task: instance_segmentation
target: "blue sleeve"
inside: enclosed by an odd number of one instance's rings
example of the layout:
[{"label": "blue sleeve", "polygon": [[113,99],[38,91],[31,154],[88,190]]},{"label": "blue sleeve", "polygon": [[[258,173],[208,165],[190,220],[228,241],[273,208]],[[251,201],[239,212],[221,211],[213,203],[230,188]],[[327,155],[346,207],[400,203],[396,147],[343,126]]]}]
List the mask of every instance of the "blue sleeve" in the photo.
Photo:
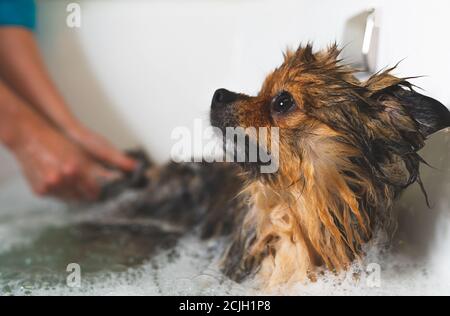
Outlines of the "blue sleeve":
[{"label": "blue sleeve", "polygon": [[35,26],[36,20],[36,9],[35,5],[34,0],[0,0],[0,27],[5,26],[21,26],[33,30]]}]

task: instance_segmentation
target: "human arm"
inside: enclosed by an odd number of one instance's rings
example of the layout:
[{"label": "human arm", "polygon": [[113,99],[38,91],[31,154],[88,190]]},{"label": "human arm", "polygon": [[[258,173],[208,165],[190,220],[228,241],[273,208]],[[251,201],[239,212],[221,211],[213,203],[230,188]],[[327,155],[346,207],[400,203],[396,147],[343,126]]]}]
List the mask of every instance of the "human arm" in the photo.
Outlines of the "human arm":
[{"label": "human arm", "polygon": [[63,136],[21,98],[16,95],[4,82],[0,80],[0,141],[13,153],[20,165],[34,192],[43,196],[51,196],[66,200],[95,200],[99,197],[102,185],[117,178],[118,174],[105,168],[93,159],[78,146]]}]

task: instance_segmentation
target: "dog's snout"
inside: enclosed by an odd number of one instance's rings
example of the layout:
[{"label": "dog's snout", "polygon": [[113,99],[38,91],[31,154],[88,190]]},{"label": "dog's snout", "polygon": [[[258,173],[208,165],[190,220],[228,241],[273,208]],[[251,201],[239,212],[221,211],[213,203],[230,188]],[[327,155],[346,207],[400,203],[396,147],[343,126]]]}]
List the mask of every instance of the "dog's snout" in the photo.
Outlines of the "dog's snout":
[{"label": "dog's snout", "polygon": [[237,100],[239,95],[235,93],[229,91],[225,89],[220,89],[215,92],[215,93],[213,97],[212,104],[212,108],[216,108],[221,107],[234,102]]}]

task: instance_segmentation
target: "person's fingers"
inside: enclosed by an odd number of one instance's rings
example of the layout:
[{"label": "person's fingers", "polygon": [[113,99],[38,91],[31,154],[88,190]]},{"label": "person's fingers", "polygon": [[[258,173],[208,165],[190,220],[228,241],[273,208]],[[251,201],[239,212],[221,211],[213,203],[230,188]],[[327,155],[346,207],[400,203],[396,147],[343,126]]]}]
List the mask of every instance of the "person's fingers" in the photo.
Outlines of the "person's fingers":
[{"label": "person's fingers", "polygon": [[46,185],[46,189],[43,195],[55,197],[55,198],[69,202],[76,201],[92,201],[96,199],[96,195],[95,191],[91,190],[89,186],[85,184],[82,177],[83,171],[83,165],[73,162],[65,162],[62,166],[60,172],[53,172],[44,176],[47,178]]},{"label": "person's fingers", "polygon": [[76,185],[77,189],[82,193],[84,199],[90,201],[95,201],[99,199],[101,191],[101,186],[99,182],[88,172],[86,172],[81,175]]},{"label": "person's fingers", "polygon": [[125,171],[129,171],[130,172],[134,170],[137,166],[137,162],[132,158],[119,151],[108,145],[104,145],[103,147],[90,148],[89,151],[94,157],[103,162],[111,166],[116,167]]},{"label": "person's fingers", "polygon": [[98,184],[94,181],[88,177],[83,177],[78,180],[78,181],[74,187],[75,187],[78,192],[80,192],[81,198],[81,200],[92,202],[93,202],[99,199],[100,193],[100,188]]},{"label": "person's fingers", "polygon": [[86,156],[85,159],[64,163],[59,172],[52,172],[45,174],[45,179],[43,188],[40,194],[44,196],[50,196],[67,201],[82,201],[93,202],[99,199],[103,185],[117,179],[121,176],[120,172],[108,170]]},{"label": "person's fingers", "polygon": [[67,164],[62,167],[62,172],[64,180],[60,189],[57,193],[59,198],[69,202],[76,201],[85,200],[84,193],[78,187],[78,180],[80,176],[79,169],[76,165],[72,164]]},{"label": "person's fingers", "polygon": [[80,200],[83,196],[76,189],[74,185],[75,181],[74,178],[76,174],[71,172],[67,173],[64,169],[62,170],[58,170],[44,171],[47,169],[40,169],[37,176],[37,193],[42,196],[54,197],[61,200],[68,201]]},{"label": "person's fingers", "polygon": [[110,144],[107,140],[100,136],[94,133],[87,130],[83,130],[85,131],[75,133],[72,137],[82,148],[92,156],[101,162],[110,166],[118,168],[124,171],[133,171],[137,166],[137,162],[132,158],[128,156]]},{"label": "person's fingers", "polygon": [[106,184],[116,180],[120,178],[121,174],[118,172],[105,169],[101,165],[97,164],[93,164],[83,173],[77,186],[83,193],[86,198],[91,201],[99,200],[102,189]]},{"label": "person's fingers", "polygon": [[56,171],[52,170],[52,171],[37,175],[38,176],[36,185],[36,190],[39,195],[44,196],[56,196],[58,191],[62,186],[62,180],[63,180],[59,173]]}]

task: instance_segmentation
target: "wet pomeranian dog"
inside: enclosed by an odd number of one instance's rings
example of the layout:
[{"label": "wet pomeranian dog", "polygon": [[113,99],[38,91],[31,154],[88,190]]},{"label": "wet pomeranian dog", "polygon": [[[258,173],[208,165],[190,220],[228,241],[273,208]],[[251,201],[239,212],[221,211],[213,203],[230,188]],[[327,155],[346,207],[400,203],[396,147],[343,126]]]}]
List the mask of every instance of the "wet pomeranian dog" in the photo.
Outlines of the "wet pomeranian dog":
[{"label": "wet pomeranian dog", "polygon": [[216,92],[212,101],[211,124],[223,130],[229,127],[254,127],[279,128],[279,170],[271,175],[257,172],[259,163],[184,163],[152,168],[147,172],[148,184],[145,196],[140,202],[139,211],[174,225],[181,234],[200,226],[203,238],[225,236],[230,243],[224,252],[222,266],[224,274],[238,282],[255,276],[267,287],[316,278],[317,271],[325,268],[337,273],[348,268],[352,262],[364,256],[363,246],[369,242],[378,231],[393,232],[397,224],[393,204],[407,186],[418,183],[426,194],[418,170],[423,161],[417,152],[425,146],[425,140],[432,134],[450,126],[450,112],[445,106],[433,99],[417,93],[407,79],[395,77],[391,73],[393,69],[377,73],[363,83],[355,78],[356,70],[339,60],[340,51],[335,44],[325,51],[314,52],[310,44],[286,53],[284,63],[268,76],[259,94],[253,97],[221,89]]}]

